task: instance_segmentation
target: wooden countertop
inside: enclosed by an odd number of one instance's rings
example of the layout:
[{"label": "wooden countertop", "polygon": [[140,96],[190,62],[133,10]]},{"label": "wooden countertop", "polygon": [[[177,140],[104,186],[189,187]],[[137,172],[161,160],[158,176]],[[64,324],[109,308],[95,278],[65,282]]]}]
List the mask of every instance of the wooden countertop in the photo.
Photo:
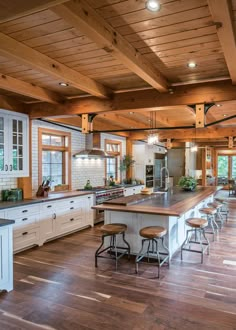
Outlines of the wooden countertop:
[{"label": "wooden countertop", "polygon": [[68,198],[82,196],[90,194],[94,194],[90,191],[67,191],[69,192],[52,193],[47,197],[37,197],[30,199],[25,199],[21,201],[9,202],[11,201],[0,202],[0,210],[10,208],[17,207],[34,204],[40,203],[53,201]]},{"label": "wooden countertop", "polygon": [[[138,201],[136,204],[128,205],[117,205],[114,198],[114,202],[113,205],[111,200],[109,204],[103,204],[92,207],[95,209],[107,210],[125,212],[141,213],[152,214],[167,215],[172,216],[180,216],[198,204],[203,200],[209,196],[217,192],[222,187],[212,187],[198,187],[195,191],[191,192],[182,190],[178,187],[175,187],[167,192],[163,194],[153,194],[148,198],[142,201]],[[122,197],[124,203],[126,199],[132,196],[127,197]],[[135,199],[135,195],[133,195],[134,201]]]}]

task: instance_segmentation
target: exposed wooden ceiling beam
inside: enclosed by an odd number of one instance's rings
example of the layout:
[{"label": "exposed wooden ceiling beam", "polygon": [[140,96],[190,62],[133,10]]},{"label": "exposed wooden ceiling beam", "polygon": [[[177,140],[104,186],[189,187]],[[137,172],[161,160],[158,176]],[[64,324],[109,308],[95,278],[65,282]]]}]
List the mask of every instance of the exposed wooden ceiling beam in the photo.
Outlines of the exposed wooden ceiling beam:
[{"label": "exposed wooden ceiling beam", "polygon": [[94,9],[90,7],[87,1],[82,0],[80,1],[73,1],[51,8],[54,12],[80,31],[81,31],[98,45],[118,59],[128,68],[160,92],[164,92],[168,90],[168,85],[164,76],[148,61],[123,37],[97,13]]},{"label": "exposed wooden ceiling beam", "polygon": [[0,108],[7,110],[19,112],[23,113],[27,113],[27,111],[24,106],[24,104],[15,100],[11,97],[0,95]]},{"label": "exposed wooden ceiling beam", "polygon": [[236,52],[236,42],[235,38],[234,25],[232,17],[232,13],[231,2],[230,0],[208,0],[208,3],[211,14],[216,25],[218,24],[217,32],[224,54],[226,62],[230,75],[233,84],[236,84],[236,68],[235,64]]},{"label": "exposed wooden ceiling beam", "polygon": [[121,115],[123,114],[111,113],[106,113],[104,114],[100,114],[99,116],[95,117],[95,120],[99,118],[112,122],[113,124],[117,123],[120,127],[127,128],[142,128],[146,126],[147,126],[147,129],[150,126],[149,123],[143,124],[143,123],[138,121],[133,118],[128,118]]},{"label": "exposed wooden ceiling beam", "polygon": [[10,58],[42,72],[49,75],[60,79],[64,82],[68,83],[76,88],[80,89],[89,93],[95,96],[102,97],[108,97],[111,91],[99,83],[94,80],[87,77],[72,69],[29,47],[2,33],[0,33],[0,52]]},{"label": "exposed wooden ceiling beam", "polygon": [[103,100],[92,97],[79,99],[74,99],[66,102],[65,104],[56,106],[51,104],[31,104],[26,106],[29,111],[32,118],[36,118],[60,115],[68,115],[88,113],[98,113],[116,111],[138,111],[142,110],[151,111],[157,111],[159,107],[166,107],[167,111],[169,106],[218,102],[236,100],[236,87],[229,82],[219,82],[175,87],[174,94],[161,94],[154,90],[149,90],[139,91],[139,93],[131,92],[119,94],[115,94],[113,100]]},{"label": "exposed wooden ceiling beam", "polygon": [[53,92],[37,86],[17,79],[13,78],[9,76],[0,74],[0,88],[16,93],[31,97],[39,100],[51,103],[56,103],[56,104],[65,100],[63,97],[58,94]]},{"label": "exposed wooden ceiling beam", "polygon": [[[221,137],[224,138],[230,135],[231,136],[236,136],[236,129],[235,125],[230,127],[225,127],[227,128],[219,127],[212,127],[200,128],[196,130],[193,128],[194,129],[169,130],[163,131],[165,130],[158,130],[159,139],[161,140],[169,138],[172,139],[178,140],[178,139],[182,140],[185,139],[185,140],[189,138],[191,141],[194,137],[194,139],[203,138],[207,138],[212,139]],[[147,134],[148,133],[142,132],[133,132],[135,133],[130,133],[130,138],[136,140],[142,139],[146,138]]]},{"label": "exposed wooden ceiling beam", "polygon": [[6,22],[23,16],[31,14],[35,12],[47,9],[51,7],[62,3],[67,1],[69,0],[44,0],[24,1],[20,1],[14,0],[8,1],[6,6],[6,1],[0,0],[0,23]]}]

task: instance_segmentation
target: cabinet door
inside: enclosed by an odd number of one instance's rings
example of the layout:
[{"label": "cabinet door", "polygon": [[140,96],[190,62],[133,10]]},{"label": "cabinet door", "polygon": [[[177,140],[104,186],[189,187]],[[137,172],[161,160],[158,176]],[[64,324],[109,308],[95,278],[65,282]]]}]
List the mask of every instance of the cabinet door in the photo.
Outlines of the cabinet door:
[{"label": "cabinet door", "polygon": [[43,242],[55,236],[56,236],[56,214],[52,209],[52,212],[47,212],[40,214],[40,241]]},{"label": "cabinet door", "polygon": [[9,173],[8,154],[9,150],[8,143],[9,143],[8,138],[8,116],[1,113],[0,114],[0,172],[1,176],[4,175],[8,175]]},{"label": "cabinet door", "polygon": [[4,289],[4,283],[6,283],[8,281],[9,277],[9,255],[10,253],[9,248],[9,244],[8,239],[9,241],[8,233],[8,229],[7,227],[3,227],[0,231],[0,290],[3,289]]},{"label": "cabinet door", "polygon": [[29,176],[28,165],[28,155],[29,151],[28,146],[28,118],[26,117],[17,116],[9,115],[9,153],[8,158],[9,174],[12,176]]}]

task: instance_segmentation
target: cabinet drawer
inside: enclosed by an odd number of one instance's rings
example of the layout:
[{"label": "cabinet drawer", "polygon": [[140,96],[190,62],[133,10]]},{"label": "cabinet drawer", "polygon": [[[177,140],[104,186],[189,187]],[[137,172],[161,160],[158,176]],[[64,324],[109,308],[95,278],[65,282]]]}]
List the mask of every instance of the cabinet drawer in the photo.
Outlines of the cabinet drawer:
[{"label": "cabinet drawer", "polygon": [[58,206],[56,202],[48,202],[46,203],[42,203],[40,206],[40,212],[42,213],[49,212],[49,213],[56,209],[58,207],[59,203],[58,202]]},{"label": "cabinet drawer", "polygon": [[78,229],[83,226],[82,225],[83,220],[82,217],[75,215],[77,214],[72,214],[69,216],[63,216],[58,219],[57,224],[57,233],[60,234],[61,234],[72,231]]},{"label": "cabinet drawer", "polygon": [[8,209],[6,213],[7,218],[10,219],[15,220],[19,218],[27,217],[33,214],[39,214],[39,205],[34,205],[32,206],[18,207],[16,208]]},{"label": "cabinet drawer", "polygon": [[23,217],[16,219],[15,220],[15,225],[14,223],[13,228],[14,230],[18,229],[22,229],[30,225],[36,224],[38,220],[38,215],[36,214],[32,214],[34,215],[27,215]]},{"label": "cabinet drawer", "polygon": [[30,246],[37,245],[38,245],[39,241],[39,227],[33,226],[31,228],[24,230],[18,230],[14,231],[13,238],[13,243],[14,251],[17,251]]}]

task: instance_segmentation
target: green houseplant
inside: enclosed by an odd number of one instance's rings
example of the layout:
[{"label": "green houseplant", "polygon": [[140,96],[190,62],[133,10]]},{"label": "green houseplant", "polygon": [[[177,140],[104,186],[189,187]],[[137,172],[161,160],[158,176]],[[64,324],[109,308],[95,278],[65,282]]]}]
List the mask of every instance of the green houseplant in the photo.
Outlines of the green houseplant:
[{"label": "green houseplant", "polygon": [[129,183],[125,181],[128,181],[124,179],[123,178],[122,172],[123,173],[124,173],[128,171],[131,166],[135,163],[135,160],[131,157],[133,156],[126,154],[128,155],[123,156],[123,157],[120,163],[121,180],[123,182],[124,180],[124,183]]},{"label": "green houseplant", "polygon": [[197,180],[194,178],[190,176],[182,176],[179,180],[178,184],[182,189],[187,191],[191,191],[195,190],[195,189],[197,185]]}]

